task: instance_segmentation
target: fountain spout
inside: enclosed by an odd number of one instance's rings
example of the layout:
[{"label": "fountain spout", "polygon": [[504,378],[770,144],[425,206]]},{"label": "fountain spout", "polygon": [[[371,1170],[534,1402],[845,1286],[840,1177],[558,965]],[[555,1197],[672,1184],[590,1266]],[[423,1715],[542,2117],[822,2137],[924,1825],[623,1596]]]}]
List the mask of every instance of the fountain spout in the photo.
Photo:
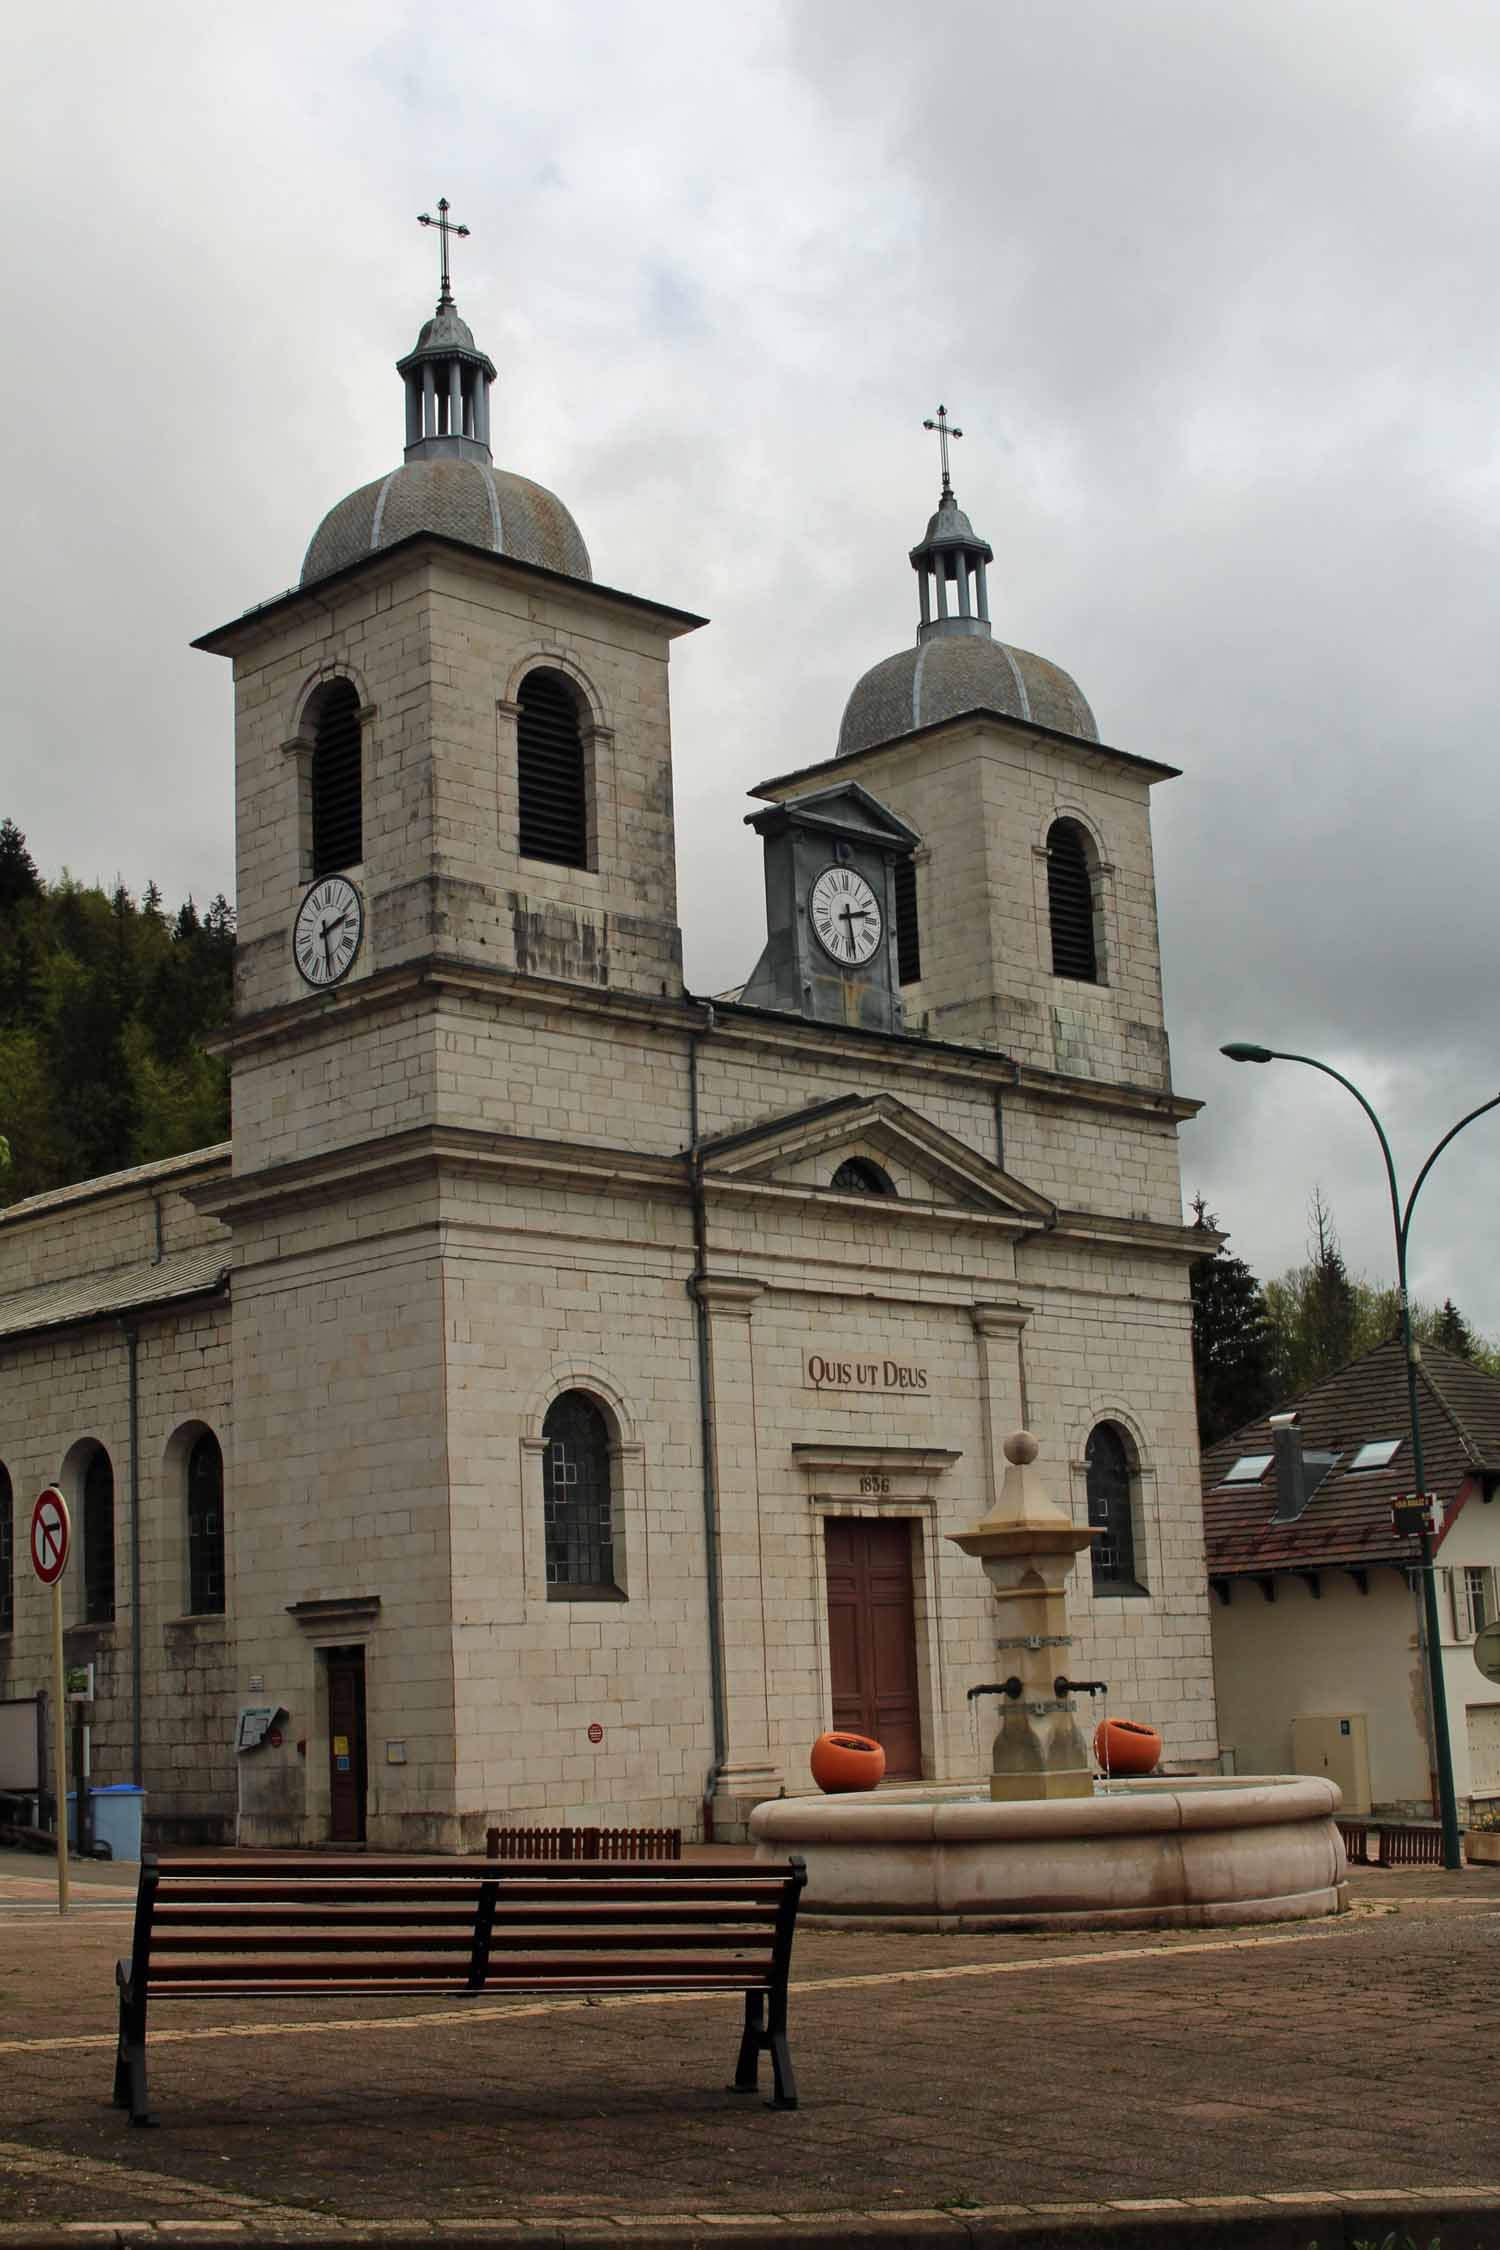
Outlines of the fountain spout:
[{"label": "fountain spout", "polygon": [[1019,1676],[1013,1675],[1004,1682],[973,1686],[967,1692],[967,1699],[971,1702],[979,1697],[993,1695],[1019,1699],[1024,1691],[1024,1685]]},{"label": "fountain spout", "polygon": [[1054,1681],[1054,1692],[1060,1699],[1069,1695],[1085,1693],[1091,1696],[1109,1693],[1108,1684],[1102,1681],[1084,1681],[1072,1680],[1063,1675],[1058,1675]]}]

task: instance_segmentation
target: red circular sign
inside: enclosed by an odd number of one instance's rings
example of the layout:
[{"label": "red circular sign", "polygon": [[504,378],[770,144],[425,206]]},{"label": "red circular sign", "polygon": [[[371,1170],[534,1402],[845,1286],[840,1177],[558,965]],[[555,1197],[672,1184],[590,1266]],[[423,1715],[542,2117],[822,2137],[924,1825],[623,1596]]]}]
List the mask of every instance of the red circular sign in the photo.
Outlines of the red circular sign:
[{"label": "red circular sign", "polygon": [[604,1732],[602,1725],[597,1722],[592,1722],[587,1729],[587,1736],[590,1743],[596,1745],[602,1743]]},{"label": "red circular sign", "polygon": [[68,1563],[71,1536],[69,1512],[64,1495],[55,1487],[49,1486],[36,1498],[31,1521],[30,1540],[32,1564],[36,1576],[45,1585],[54,1585],[61,1577]]}]

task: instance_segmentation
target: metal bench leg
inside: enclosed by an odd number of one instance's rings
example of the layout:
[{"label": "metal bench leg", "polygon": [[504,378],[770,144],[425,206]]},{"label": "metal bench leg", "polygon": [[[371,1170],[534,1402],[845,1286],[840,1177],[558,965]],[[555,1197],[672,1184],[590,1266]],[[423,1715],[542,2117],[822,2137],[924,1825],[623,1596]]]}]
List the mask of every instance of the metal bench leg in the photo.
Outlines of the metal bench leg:
[{"label": "metal bench leg", "polygon": [[128,2107],[130,2125],[137,2127],[153,2127],[159,2122],[149,2108],[145,2045],[145,2009],[133,1997],[128,1987],[122,1983],[120,1998],[120,2016],[113,2098],[116,2106]]},{"label": "metal bench leg", "polygon": [[755,1990],[745,1995],[745,2019],[734,2079],[728,2090],[737,2094],[755,2094],[758,2086],[758,2067],[760,2052],[767,2042],[763,2026],[764,1994]]},{"label": "metal bench leg", "polygon": [[798,2107],[796,2084],[791,2062],[786,2026],[786,1993],[782,1990],[771,1995],[770,2027],[765,2042],[771,2054],[774,2080],[774,2097],[766,2106],[777,2109],[794,2109]]}]

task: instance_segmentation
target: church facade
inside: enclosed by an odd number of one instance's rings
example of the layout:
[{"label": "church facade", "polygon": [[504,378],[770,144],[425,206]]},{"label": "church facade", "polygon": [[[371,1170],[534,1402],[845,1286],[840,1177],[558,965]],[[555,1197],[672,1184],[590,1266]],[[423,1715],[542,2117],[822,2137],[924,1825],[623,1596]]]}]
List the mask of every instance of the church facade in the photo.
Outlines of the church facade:
[{"label": "church facade", "polygon": [[856,684],[832,755],[754,791],[766,867],[767,947],[738,995],[708,1001],[685,990],[677,922],[668,674],[671,643],[703,620],[595,581],[579,529],[556,496],[491,461],[488,361],[452,302],[444,295],[406,360],[404,460],[323,518],[297,587],[199,641],[234,667],[239,932],[230,1143],[0,1211],[0,1455],[13,1535],[0,1634],[0,1699],[47,1684],[47,1602],[23,1554],[31,1500],[51,1480],[69,1496],[80,1558],[68,1581],[70,1662],[93,1662],[96,1778],[145,1782],[150,1830],[163,1839],[474,1847],[490,1821],[662,1822],[732,1837],[761,1797],[808,1788],[807,1748],[831,1724],[877,1734],[893,1781],[972,1782],[984,1762],[967,1689],[995,1676],[994,1606],[981,1573],[946,1538],[988,1511],[1010,1429],[1034,1428],[1052,1490],[1099,1533],[1075,1577],[1073,1675],[1108,1681],[1110,1710],[1161,1726],[1172,1762],[1201,1769],[1217,1758],[1189,1335],[1188,1265],[1204,1238],[1182,1224],[1176,1128],[1196,1107],[1172,1092],[1160,983],[1148,794],[1172,769],[1105,745],[1073,680],[992,632],[984,543],[944,484],[917,548],[918,638]]}]

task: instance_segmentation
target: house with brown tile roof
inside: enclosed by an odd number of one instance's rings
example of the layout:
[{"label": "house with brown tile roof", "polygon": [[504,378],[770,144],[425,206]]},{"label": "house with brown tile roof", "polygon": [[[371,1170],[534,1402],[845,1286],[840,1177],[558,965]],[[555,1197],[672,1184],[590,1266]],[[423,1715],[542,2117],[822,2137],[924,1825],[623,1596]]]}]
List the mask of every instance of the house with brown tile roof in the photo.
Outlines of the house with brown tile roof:
[{"label": "house with brown tile roof", "polygon": [[[1203,1454],[1204,1523],[1221,1741],[1239,1772],[1326,1772],[1345,1790],[1346,1808],[1426,1819],[1435,1805],[1416,1542],[1393,1529],[1392,1501],[1415,1489],[1402,1345],[1393,1338],[1297,1398],[1218,1442]],[[1422,1348],[1419,1402],[1427,1487],[1442,1511],[1435,1555],[1455,1789],[1460,1800],[1500,1798],[1500,1686],[1485,1679],[1473,1659],[1474,1634],[1497,1615],[1500,1563],[1500,1379],[1437,1346]]]}]

